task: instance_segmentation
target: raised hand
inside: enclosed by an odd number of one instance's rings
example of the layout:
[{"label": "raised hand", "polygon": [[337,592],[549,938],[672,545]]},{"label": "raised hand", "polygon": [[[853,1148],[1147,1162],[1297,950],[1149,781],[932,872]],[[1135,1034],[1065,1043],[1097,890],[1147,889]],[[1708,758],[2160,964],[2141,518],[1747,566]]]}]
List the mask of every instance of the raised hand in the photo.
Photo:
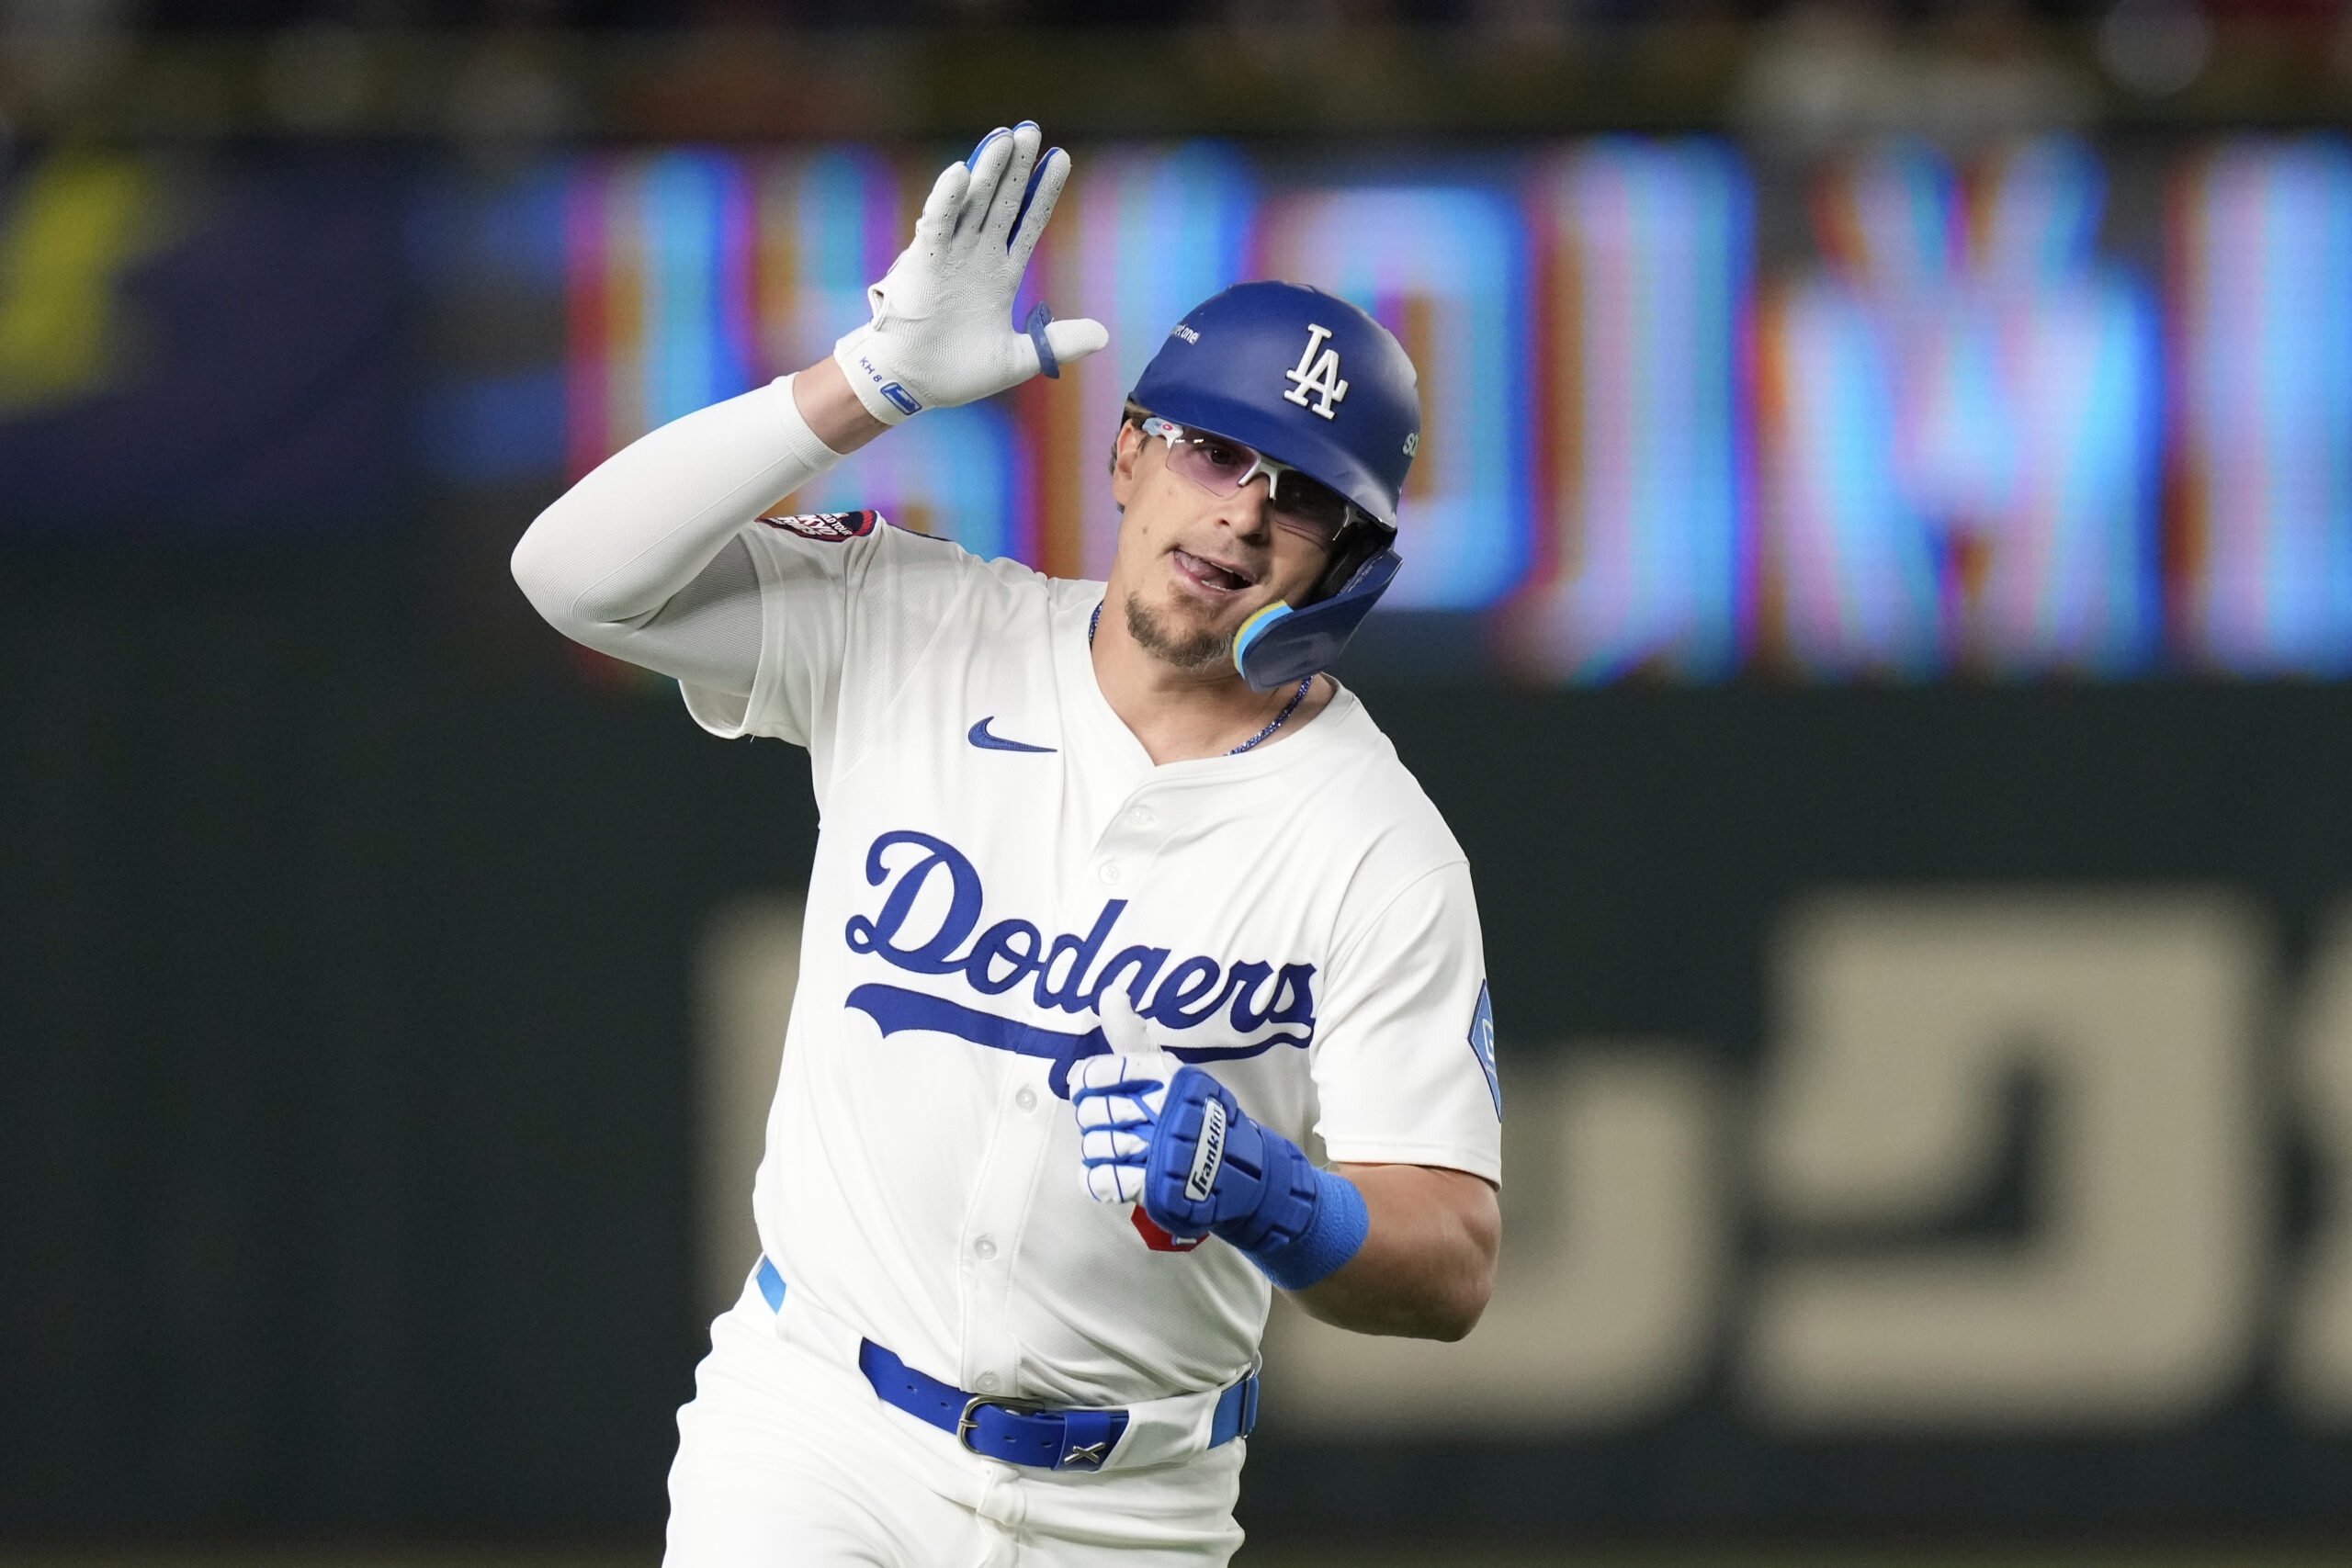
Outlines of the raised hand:
[{"label": "raised hand", "polygon": [[833,355],[861,402],[877,420],[892,425],[927,408],[961,405],[1001,391],[1057,363],[1075,361],[1107,345],[1108,331],[1092,320],[1051,321],[1042,308],[1026,330],[1012,321],[1012,306],[1027,265],[1069,175],[1069,156],[1057,147],[1040,154],[1041,132],[1033,121],[989,133],[968,159],[943,171],[925,201],[913,238],[882,279],[868,288],[873,319],[839,341]]}]

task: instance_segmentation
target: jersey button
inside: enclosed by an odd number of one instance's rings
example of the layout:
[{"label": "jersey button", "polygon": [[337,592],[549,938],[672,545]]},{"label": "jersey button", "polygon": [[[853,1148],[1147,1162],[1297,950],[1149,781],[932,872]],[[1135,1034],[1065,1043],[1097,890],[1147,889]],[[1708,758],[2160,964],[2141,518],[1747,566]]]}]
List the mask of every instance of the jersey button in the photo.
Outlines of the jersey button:
[{"label": "jersey button", "polygon": [[1114,863],[1107,863],[1100,868],[1098,874],[1101,881],[1107,885],[1116,885],[1121,879],[1121,868]]},{"label": "jersey button", "polygon": [[975,1388],[980,1393],[991,1393],[998,1387],[999,1380],[994,1372],[983,1372],[975,1379]]},{"label": "jersey button", "polygon": [[973,1249],[976,1256],[983,1261],[991,1259],[996,1256],[997,1247],[992,1238],[985,1235],[976,1239]]},{"label": "jersey button", "polygon": [[1130,810],[1128,817],[1129,823],[1141,828],[1148,828],[1156,822],[1156,816],[1148,807],[1137,806]]},{"label": "jersey button", "polygon": [[1037,1093],[1033,1087],[1023,1086],[1015,1096],[1015,1103],[1020,1110],[1026,1111],[1034,1110],[1038,1100]]}]

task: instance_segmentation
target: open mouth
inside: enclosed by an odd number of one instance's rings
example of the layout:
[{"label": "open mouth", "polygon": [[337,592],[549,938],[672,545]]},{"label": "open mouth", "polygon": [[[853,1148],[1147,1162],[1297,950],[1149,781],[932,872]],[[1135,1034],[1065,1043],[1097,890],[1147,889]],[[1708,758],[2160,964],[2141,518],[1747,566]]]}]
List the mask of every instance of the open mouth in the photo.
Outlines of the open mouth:
[{"label": "open mouth", "polygon": [[1255,580],[1240,571],[1181,549],[1171,551],[1173,560],[1179,573],[1204,589],[1220,593],[1236,592],[1251,586]]}]

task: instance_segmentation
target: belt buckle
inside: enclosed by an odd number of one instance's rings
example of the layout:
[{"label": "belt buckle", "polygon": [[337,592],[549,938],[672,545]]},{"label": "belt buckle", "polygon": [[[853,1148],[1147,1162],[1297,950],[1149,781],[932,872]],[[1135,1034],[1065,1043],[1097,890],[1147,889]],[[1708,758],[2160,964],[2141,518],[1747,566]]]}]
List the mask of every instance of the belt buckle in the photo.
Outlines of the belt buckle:
[{"label": "belt buckle", "polygon": [[956,1434],[960,1446],[976,1454],[981,1452],[973,1445],[972,1437],[978,1427],[977,1412],[983,1407],[992,1405],[1018,1415],[1035,1415],[1043,1413],[1049,1407],[1043,1402],[1018,1398],[989,1396],[974,1396],[967,1400],[956,1424]]}]

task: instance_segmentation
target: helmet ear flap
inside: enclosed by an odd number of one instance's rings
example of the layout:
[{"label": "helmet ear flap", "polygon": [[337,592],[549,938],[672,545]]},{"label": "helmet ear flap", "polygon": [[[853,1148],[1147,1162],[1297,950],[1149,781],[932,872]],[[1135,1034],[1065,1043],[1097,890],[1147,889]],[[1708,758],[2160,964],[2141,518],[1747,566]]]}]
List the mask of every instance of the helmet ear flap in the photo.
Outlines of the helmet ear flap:
[{"label": "helmet ear flap", "polygon": [[1374,523],[1362,523],[1345,530],[1332,547],[1331,558],[1305,602],[1308,605],[1325,601],[1347,586],[1368,561],[1393,547],[1396,535]]},{"label": "helmet ear flap", "polygon": [[1401,566],[1400,558],[1385,547],[1356,566],[1353,574],[1327,599],[1297,610],[1279,601],[1250,617],[1235,634],[1232,651],[1235,667],[1252,689],[1265,692],[1322,671],[1337,659],[1360,622],[1369,614]]}]

